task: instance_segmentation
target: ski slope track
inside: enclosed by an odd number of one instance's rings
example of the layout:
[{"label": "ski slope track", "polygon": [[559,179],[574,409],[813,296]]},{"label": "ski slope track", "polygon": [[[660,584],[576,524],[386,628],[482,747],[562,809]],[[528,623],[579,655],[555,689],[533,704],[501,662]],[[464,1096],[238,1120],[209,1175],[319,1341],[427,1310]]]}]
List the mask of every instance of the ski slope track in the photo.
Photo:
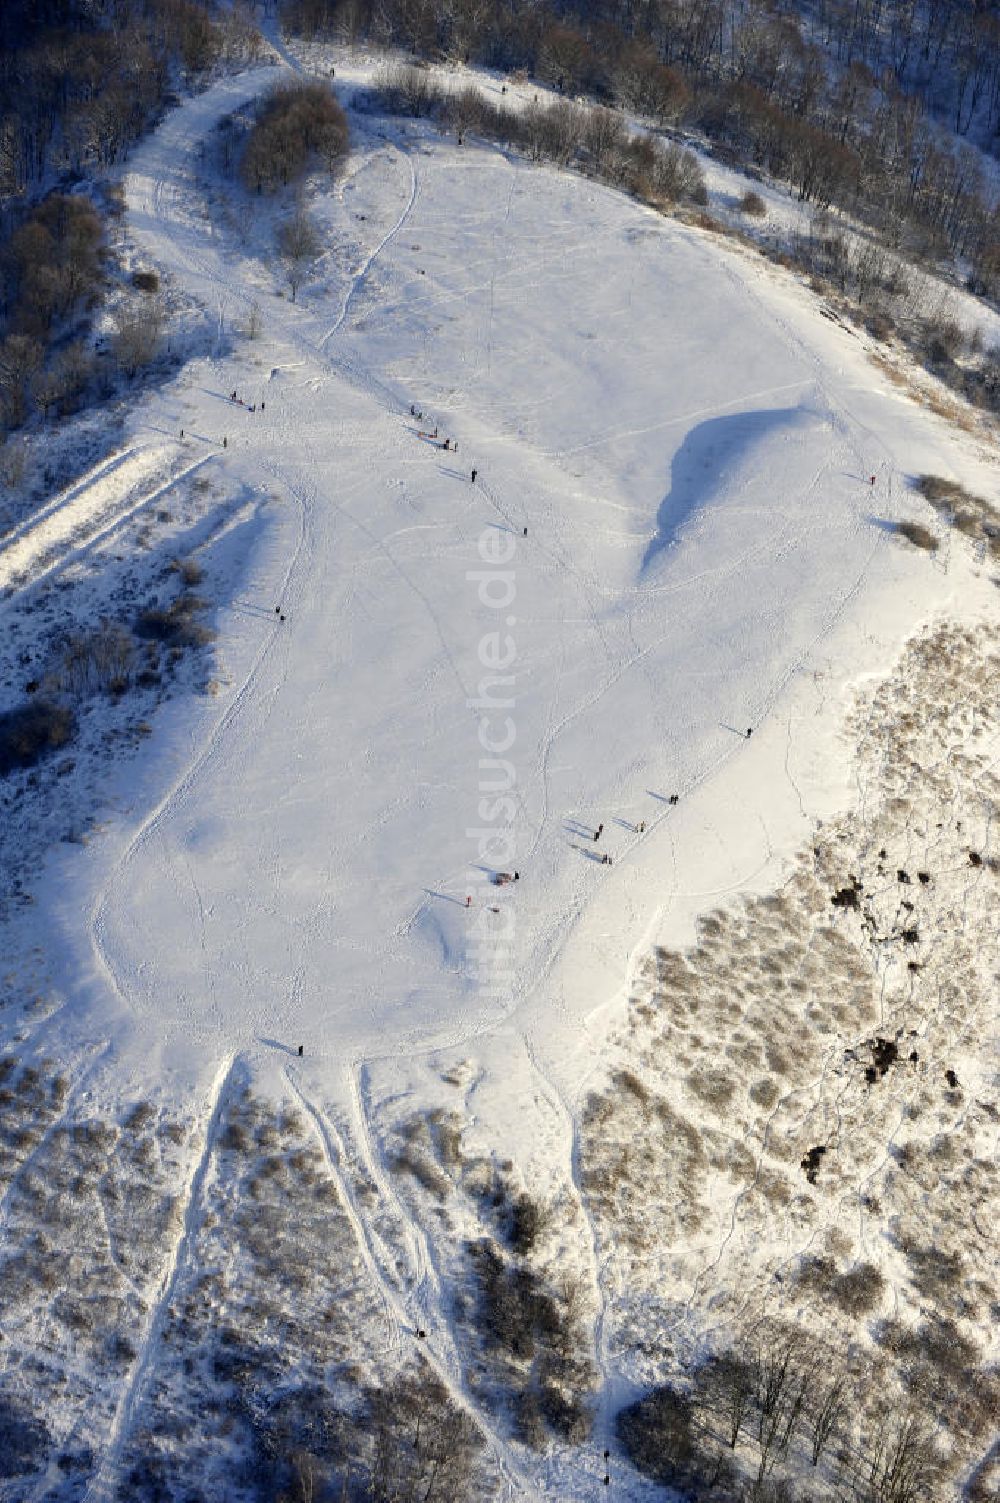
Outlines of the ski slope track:
[{"label": "ski slope track", "polygon": [[[289,73],[287,61],[221,81],[176,109],[134,154],[126,179],[128,226],[141,253],[202,309],[216,348],[142,401],[123,446],[0,542],[0,586],[12,611],[22,590],[78,562],[138,511],[205,469],[218,496],[254,494],[253,544],[217,590],[219,696],[172,702],[124,782],[107,832],[55,860],[24,923],[44,940],[55,990],[67,999],[50,1026],[115,1041],[123,1102],[144,1056],[161,1062],[179,1113],[205,1122],[164,1279],[118,1401],[87,1503],[109,1500],[159,1361],[158,1348],[174,1289],[194,1254],[219,1122],[236,1084],[270,1080],[302,1106],[337,1189],[382,1314],[367,1338],[403,1361],[419,1348],[460,1406],[478,1417],[510,1498],[593,1496],[595,1451],[553,1472],[483,1415],[447,1281],[446,1233],[400,1180],[389,1141],[393,1106],[460,1069],[477,1080],[475,1128],[486,1162],[534,1163],[545,1148],[570,1201],[599,1382],[596,1446],[610,1446],[620,1394],[607,1259],[581,1184],[580,1113],[651,947],[684,939],[707,905],[769,884],[816,818],[855,796],[837,737],[853,684],[886,668],[915,624],[950,605],[962,582],[892,538],[916,471],[961,475],[977,490],[987,464],[937,419],[905,402],[794,281],[581,177],[521,163],[470,139],[460,148],[420,123],[357,118],[351,162],[340,183],[312,182],[310,203],[328,240],[318,273],[291,304],[274,263],[275,206],[261,196],[245,244],[208,205],[199,151],[219,120]],[[337,82],[365,83],[371,66],[338,59]],[[240,338],[240,319],[258,308],[258,336]],[[214,182],[213,205],[238,195],[233,183]],[[215,1071],[207,1109],[197,1084]]]},{"label": "ski slope track", "polygon": [[86,1493],[87,1503],[108,1503],[117,1495],[119,1462],[134,1427],[161,1352],[163,1334],[177,1282],[185,1269],[187,1258],[203,1214],[202,1191],[211,1162],[212,1151],[235,1075],[239,1075],[239,1066],[231,1059],[223,1059],[212,1086],[200,1154],[193,1160],[191,1176],[187,1186],[177,1236],[168,1250],[166,1270],[134,1363],[123,1386],[100,1466]]}]

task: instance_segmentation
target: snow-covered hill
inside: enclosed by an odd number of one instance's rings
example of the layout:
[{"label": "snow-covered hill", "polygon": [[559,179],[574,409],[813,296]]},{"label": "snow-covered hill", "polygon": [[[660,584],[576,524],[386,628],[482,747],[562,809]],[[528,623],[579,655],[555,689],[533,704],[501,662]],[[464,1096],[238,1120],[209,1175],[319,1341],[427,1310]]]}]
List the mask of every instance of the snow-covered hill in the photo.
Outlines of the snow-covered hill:
[{"label": "snow-covered hill", "polygon": [[[8,1384],[47,1351],[37,1402],[59,1445],[78,1444],[75,1470],[0,1481],[2,1497],[112,1497],[171,1366],[166,1341],[185,1293],[225,1258],[209,1244],[241,1193],[225,1164],[224,1129],[244,1090],[284,1102],[342,1209],[338,1232],[380,1317],[358,1299],[358,1343],[424,1352],[455,1401],[478,1412],[509,1496],[590,1497],[593,1452],[568,1450],[549,1465],[515,1445],[477,1397],[450,1298],[445,1253],[389,1174],[389,1125],[449,1102],[440,1075],[458,1071],[465,1150],[485,1165],[505,1162],[564,1209],[559,1258],[591,1283],[590,1331],[603,1297],[577,1165],[580,1111],[650,946],[687,942],[694,918],[726,897],[773,887],[814,824],[851,801],[853,765],[841,733],[850,693],[889,668],[907,636],[939,612],[982,613],[990,591],[947,540],[935,558],[899,543],[893,524],[922,511],[908,480],[935,470],[982,490],[989,460],[933,416],[911,405],[868,363],[862,339],[832,320],[796,281],[578,176],[531,166],[485,144],[441,140],[431,127],[360,116],[345,176],[309,189],[326,249],[293,305],[273,257],[273,210],[261,199],[238,235],[238,189],[212,181],[198,151],[217,121],[273,81],[273,67],[223,82],[176,110],[128,164],[128,227],[141,254],[201,306],[219,334],[217,357],[193,361],[133,414],[127,444],[3,545],[8,621],[53,572],[96,615],[102,582],[137,547],[129,526],[182,497],[200,497],[190,540],[213,584],[214,693],[173,695],[138,751],[104,771],[65,774],[66,803],[100,800],[100,835],[50,852],[27,906],[7,920],[7,989],[18,1058],[54,1060],[66,1075],[59,1111],[40,1110],[32,1154],[45,1156],[61,1123],[82,1112],[119,1124],[145,1100],[184,1140],[161,1161],[165,1213],[147,1266],[129,1272],[129,1350],[109,1373],[75,1347],[48,1292],[17,1296],[3,1320]],[[602,1441],[609,1438],[615,1361],[599,1349]],[[16,1160],[4,1204],[24,1234],[24,1159]],[[30,988],[47,1018],[19,1021]],[[348,85],[367,73],[337,64]],[[101,1245],[86,1277],[100,1282]],[[644,1496],[636,1477],[618,1495]]]}]

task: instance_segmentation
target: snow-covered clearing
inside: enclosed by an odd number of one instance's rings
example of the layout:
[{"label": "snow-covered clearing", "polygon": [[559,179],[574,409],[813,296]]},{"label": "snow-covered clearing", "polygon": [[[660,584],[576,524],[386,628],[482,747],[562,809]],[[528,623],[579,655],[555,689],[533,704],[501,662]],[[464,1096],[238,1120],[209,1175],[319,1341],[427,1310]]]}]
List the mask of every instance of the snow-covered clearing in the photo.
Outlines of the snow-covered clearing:
[{"label": "snow-covered clearing", "polygon": [[[81,1101],[113,1122],[147,1096],[180,1120],[196,1119],[162,1267],[137,1280],[141,1311],[110,1411],[86,1410],[85,1389],[52,1405],[101,1457],[86,1496],[110,1496],[160,1359],[155,1349],[215,1222],[203,1224],[228,1061],[260,1092],[303,1109],[371,1296],[365,1341],[395,1351],[425,1325],[428,1362],[462,1409],[476,1405],[450,1297],[461,1233],[437,1235],[392,1172],[401,1123],[418,1111],[457,1111],[466,1155],[501,1164],[564,1208],[550,1256],[583,1279],[600,1394],[594,1446],[548,1458],[514,1447],[491,1419],[489,1445],[508,1496],[590,1497],[619,1379],[604,1302],[603,1240],[580,1190],[580,1113],[651,946],[687,943],[705,909],[773,887],[814,825],[851,801],[854,764],[841,730],[853,689],[888,669],[909,633],[941,613],[982,614],[992,590],[947,535],[934,559],[899,543],[892,524],[928,510],[906,490],[909,477],[932,470],[988,490],[990,457],[901,396],[868,362],[863,340],[827,319],[796,281],[579,177],[530,166],[486,145],[441,140],[431,127],[361,117],[343,180],[312,191],[327,250],[293,306],[274,262],[266,201],[245,241],[225,227],[234,186],[220,183],[206,206],[197,151],[217,121],[280,75],[271,67],[225,81],[178,109],[133,157],[126,183],[131,231],[147,258],[200,302],[221,335],[218,358],[193,362],[135,412],[125,447],[3,542],[0,580],[29,592],[46,571],[68,568],[200,469],[212,480],[221,520],[198,535],[216,564],[217,694],[176,697],[158,712],[154,736],[104,779],[101,838],[51,851],[29,907],[8,922],[7,996],[44,994],[47,1020],[26,1023],[17,1048],[62,1063],[111,1042]],[[41,1315],[3,1348],[10,1373],[48,1329]],[[237,547],[220,508],[245,497]],[[259,304],[259,337],[226,343]],[[337,64],[348,85],[367,73]]]}]

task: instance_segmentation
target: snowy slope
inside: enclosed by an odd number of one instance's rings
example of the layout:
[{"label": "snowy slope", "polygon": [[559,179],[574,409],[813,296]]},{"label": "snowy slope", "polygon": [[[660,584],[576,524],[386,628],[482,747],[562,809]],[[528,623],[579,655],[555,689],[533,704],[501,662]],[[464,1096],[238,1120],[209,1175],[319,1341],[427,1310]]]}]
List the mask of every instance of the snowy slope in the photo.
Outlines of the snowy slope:
[{"label": "snowy slope", "polygon": [[[376,1183],[381,1152],[369,1133],[380,1095],[414,1090],[426,1056],[454,1045],[476,1052],[478,1133],[486,1147],[571,1179],[573,1112],[635,963],[654,939],[676,939],[718,895],[766,883],[816,815],[847,800],[850,781],[835,740],[848,686],[886,667],[914,625],[970,589],[963,576],[898,545],[890,524],[919,510],[906,493],[908,476],[933,469],[979,484],[986,465],[936,420],[906,403],[867,363],[860,339],[826,319],[793,281],[577,176],[529,166],[485,145],[456,146],[423,126],[361,119],[344,182],[313,195],[329,249],[293,307],[261,240],[244,250],[204,212],[195,151],[218,118],[268,85],[275,68],[221,83],[175,112],[133,158],[126,181],[131,232],[146,256],[200,302],[221,333],[218,358],[193,364],[136,412],[126,449],[4,546],[4,580],[39,569],[204,464],[222,488],[258,496],[255,552],[216,611],[222,693],[162,710],[157,735],[115,779],[115,816],[100,839],[52,856],[17,945],[44,937],[49,987],[64,1003],[44,1042],[56,1057],[111,1038],[114,1069],[101,1086],[106,1107],[154,1088],[186,1112],[198,1100],[207,1146],[229,1063],[286,1091],[285,1057],[305,1046],[295,1092],[318,1123],[337,1118]],[[439,1369],[460,1387],[459,1368],[421,1245],[398,1207],[411,1265],[399,1307],[436,1330]],[[95,1499],[104,1496],[142,1387],[123,1390]],[[188,1209],[166,1278],[167,1299],[195,1228],[203,1159],[188,1169]],[[262,309],[259,339],[226,342],[255,302]],[[517,869],[521,880],[495,887],[491,875]]]}]

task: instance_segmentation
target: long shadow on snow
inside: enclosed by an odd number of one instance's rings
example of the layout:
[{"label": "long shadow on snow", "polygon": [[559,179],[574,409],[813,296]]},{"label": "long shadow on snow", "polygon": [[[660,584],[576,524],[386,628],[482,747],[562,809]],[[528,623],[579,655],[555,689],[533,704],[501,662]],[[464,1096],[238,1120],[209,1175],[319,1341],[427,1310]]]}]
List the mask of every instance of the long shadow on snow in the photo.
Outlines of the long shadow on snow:
[{"label": "long shadow on snow", "polygon": [[673,543],[682,527],[699,507],[704,505],[719,488],[721,480],[757,445],[777,430],[810,422],[813,416],[799,407],[737,413],[707,420],[690,430],[671,463],[670,488],[659,507],[656,520],[657,530],[647,546],[639,571],[640,579],[659,554]]}]

